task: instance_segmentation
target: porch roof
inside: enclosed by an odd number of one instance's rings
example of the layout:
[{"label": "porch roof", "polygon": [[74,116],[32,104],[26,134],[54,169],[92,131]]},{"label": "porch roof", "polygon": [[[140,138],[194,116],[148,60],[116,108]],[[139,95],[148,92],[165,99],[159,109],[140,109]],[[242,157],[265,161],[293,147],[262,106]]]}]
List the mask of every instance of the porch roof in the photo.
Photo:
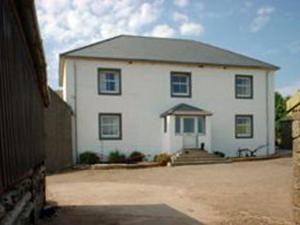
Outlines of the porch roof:
[{"label": "porch roof", "polygon": [[170,115],[180,115],[184,116],[191,115],[198,115],[211,116],[212,114],[211,112],[204,110],[200,108],[183,103],[182,103],[173,107],[161,114],[161,117],[164,117]]}]

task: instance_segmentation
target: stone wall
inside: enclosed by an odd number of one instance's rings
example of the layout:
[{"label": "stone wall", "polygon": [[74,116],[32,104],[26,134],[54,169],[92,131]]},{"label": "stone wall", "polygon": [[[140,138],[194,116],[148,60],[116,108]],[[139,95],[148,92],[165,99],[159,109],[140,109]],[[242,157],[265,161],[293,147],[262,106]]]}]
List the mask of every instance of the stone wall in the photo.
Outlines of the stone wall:
[{"label": "stone wall", "polygon": [[72,166],[72,139],[71,120],[72,112],[70,108],[54,91],[50,89],[50,103],[49,107],[45,111],[45,128],[46,138],[45,142],[46,156],[46,166],[47,172],[55,172]]},{"label": "stone wall", "polygon": [[297,111],[293,113],[293,119],[294,119],[292,128],[293,130],[293,139],[294,137],[293,144],[293,149],[294,169],[294,215],[295,223],[296,225],[300,225],[300,111]]},{"label": "stone wall", "polygon": [[1,195],[0,200],[0,225],[26,225],[37,224],[40,216],[40,213],[44,205],[45,201],[45,166],[39,167],[28,176],[5,193]]}]

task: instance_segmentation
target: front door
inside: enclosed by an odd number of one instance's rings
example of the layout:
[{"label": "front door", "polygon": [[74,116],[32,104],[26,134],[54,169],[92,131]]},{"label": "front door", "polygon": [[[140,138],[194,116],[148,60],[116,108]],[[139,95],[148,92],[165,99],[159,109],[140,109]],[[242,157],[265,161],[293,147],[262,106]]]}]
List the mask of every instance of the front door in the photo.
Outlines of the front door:
[{"label": "front door", "polygon": [[183,117],[182,123],[183,125],[183,148],[187,149],[188,148],[195,148],[197,147],[196,122],[196,118],[194,117]]}]

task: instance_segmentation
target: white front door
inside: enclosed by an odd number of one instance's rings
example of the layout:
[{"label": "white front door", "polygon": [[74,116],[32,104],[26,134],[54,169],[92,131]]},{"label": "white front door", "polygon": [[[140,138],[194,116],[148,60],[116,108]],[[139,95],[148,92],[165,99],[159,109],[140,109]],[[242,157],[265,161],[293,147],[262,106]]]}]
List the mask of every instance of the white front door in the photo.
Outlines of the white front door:
[{"label": "white front door", "polygon": [[182,118],[183,138],[183,148],[197,148],[197,136],[196,127],[197,125],[196,120],[197,122],[196,117],[184,117]]}]

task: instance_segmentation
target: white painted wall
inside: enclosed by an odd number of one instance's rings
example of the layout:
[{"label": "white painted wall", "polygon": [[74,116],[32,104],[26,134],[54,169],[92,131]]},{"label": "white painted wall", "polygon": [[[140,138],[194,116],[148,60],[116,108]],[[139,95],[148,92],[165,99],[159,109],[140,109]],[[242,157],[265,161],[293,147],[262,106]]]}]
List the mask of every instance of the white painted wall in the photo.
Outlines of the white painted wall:
[{"label": "white painted wall", "polygon": [[[79,153],[90,150],[105,154],[113,150],[118,150],[128,153],[135,150],[143,151],[147,154],[156,154],[162,151],[168,151],[180,148],[182,144],[178,137],[165,142],[163,130],[163,119],[159,117],[161,113],[179,103],[186,103],[204,109],[213,113],[211,117],[211,144],[210,149],[223,152],[230,156],[235,156],[238,148],[254,148],[269,143],[269,153],[274,153],[274,75],[263,70],[234,68],[212,67],[200,68],[196,66],[168,64],[133,62],[134,63],[99,60],[67,59],[63,70],[66,76],[63,86],[65,100],[70,104],[74,111],[77,119],[77,143],[74,143]],[[102,67],[107,68],[118,68],[122,70],[122,96],[116,96],[98,95],[97,80],[97,69]],[[123,136],[122,140],[100,141],[98,131],[98,113],[122,113],[122,128]],[[171,71],[192,72],[192,98],[170,98],[170,75]],[[235,99],[234,80],[236,74],[253,74],[254,99]],[[235,114],[254,114],[254,137],[250,139],[235,139]],[[167,117],[170,121],[168,130],[175,129],[171,117]],[[264,148],[260,153],[265,155],[268,149]],[[77,84],[75,89],[75,79]]]}]

